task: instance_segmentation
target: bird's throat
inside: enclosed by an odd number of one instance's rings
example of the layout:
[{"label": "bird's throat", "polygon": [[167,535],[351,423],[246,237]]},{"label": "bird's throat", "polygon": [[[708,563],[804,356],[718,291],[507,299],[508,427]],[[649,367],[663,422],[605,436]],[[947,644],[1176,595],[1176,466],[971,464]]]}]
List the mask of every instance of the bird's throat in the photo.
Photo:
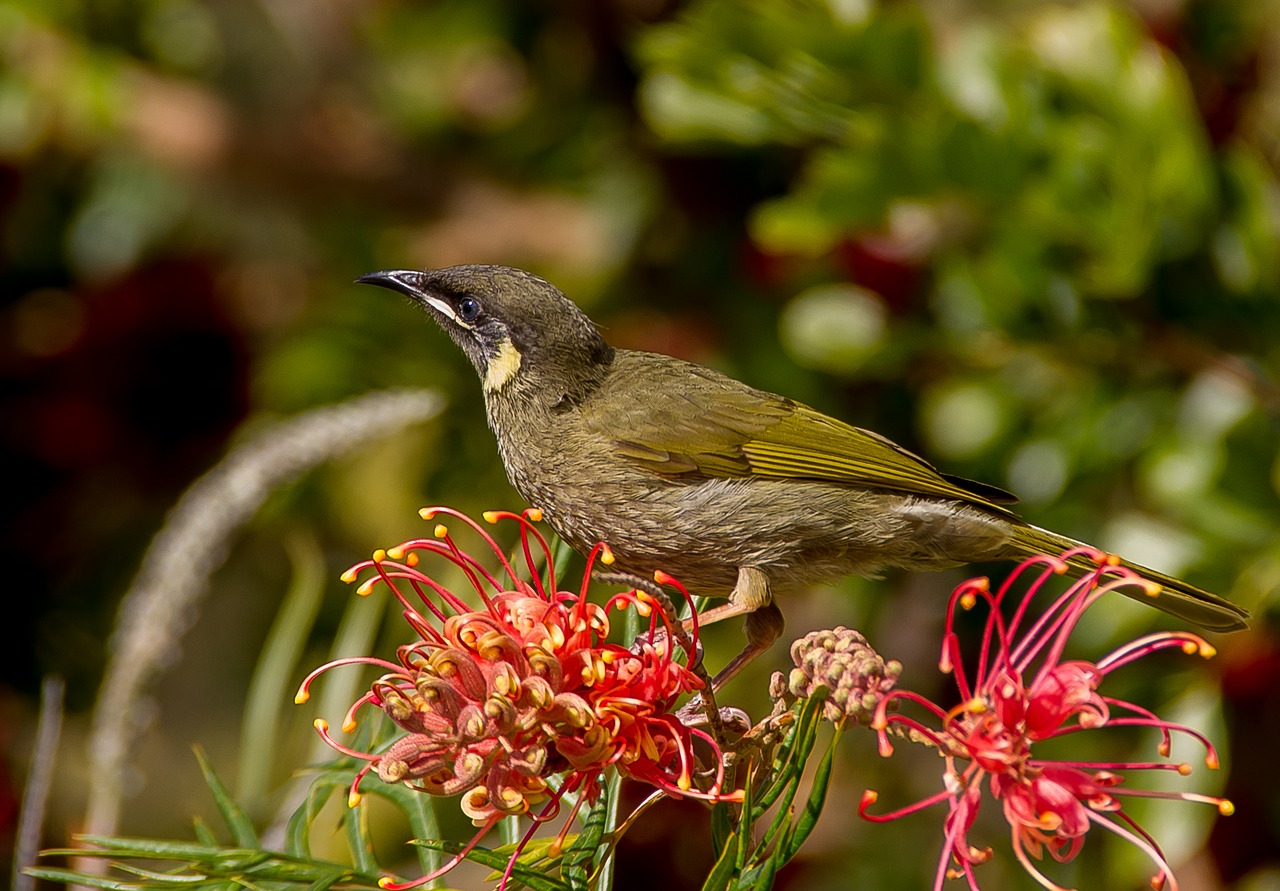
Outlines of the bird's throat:
[{"label": "bird's throat", "polygon": [[499,343],[496,353],[489,358],[483,381],[483,387],[486,392],[495,392],[503,389],[514,377],[520,369],[522,358],[520,353],[512,343],[510,339],[505,339]]}]

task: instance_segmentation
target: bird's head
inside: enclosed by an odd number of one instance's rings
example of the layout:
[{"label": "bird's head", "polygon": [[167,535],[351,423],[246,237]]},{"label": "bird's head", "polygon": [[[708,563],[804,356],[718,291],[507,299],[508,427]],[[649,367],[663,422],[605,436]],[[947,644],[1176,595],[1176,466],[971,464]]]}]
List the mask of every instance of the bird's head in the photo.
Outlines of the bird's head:
[{"label": "bird's head", "polygon": [[384,270],[361,276],[356,282],[378,285],[405,294],[422,307],[455,341],[475,366],[487,395],[528,387],[563,396],[592,385],[612,360],[613,352],[589,318],[556,287],[529,272],[502,266],[466,265],[436,270]]}]

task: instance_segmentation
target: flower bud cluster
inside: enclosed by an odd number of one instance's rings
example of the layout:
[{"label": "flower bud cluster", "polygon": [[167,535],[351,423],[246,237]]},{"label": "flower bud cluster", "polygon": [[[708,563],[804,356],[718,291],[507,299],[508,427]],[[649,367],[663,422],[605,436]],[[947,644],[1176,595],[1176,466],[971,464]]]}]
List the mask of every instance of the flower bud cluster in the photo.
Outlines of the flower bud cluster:
[{"label": "flower bud cluster", "polygon": [[882,698],[893,689],[902,670],[900,663],[880,657],[859,632],[839,625],[834,629],[813,632],[792,643],[790,653],[795,666],[786,679],[784,692],[777,681],[773,686],[777,693],[799,698],[807,698],[826,693],[823,709],[825,718],[834,723],[851,721],[857,724],[869,725]]}]

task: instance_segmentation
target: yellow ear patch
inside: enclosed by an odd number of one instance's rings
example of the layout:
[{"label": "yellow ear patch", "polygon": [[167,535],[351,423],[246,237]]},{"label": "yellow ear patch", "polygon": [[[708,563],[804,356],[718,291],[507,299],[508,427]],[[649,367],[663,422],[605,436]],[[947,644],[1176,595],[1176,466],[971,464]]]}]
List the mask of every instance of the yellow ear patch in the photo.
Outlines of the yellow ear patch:
[{"label": "yellow ear patch", "polygon": [[521,363],[521,355],[508,338],[499,344],[496,355],[489,359],[482,387],[487,391],[497,391],[506,386],[519,370]]}]

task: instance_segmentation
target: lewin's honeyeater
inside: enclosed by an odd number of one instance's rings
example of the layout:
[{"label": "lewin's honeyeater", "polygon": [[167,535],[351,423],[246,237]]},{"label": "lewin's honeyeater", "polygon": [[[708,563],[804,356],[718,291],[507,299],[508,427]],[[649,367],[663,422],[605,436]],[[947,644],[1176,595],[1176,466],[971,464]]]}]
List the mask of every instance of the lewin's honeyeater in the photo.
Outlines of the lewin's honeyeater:
[{"label": "lewin's honeyeater", "polygon": [[[939,569],[972,562],[1059,553],[1080,543],[1025,522],[1005,505],[1017,499],[994,487],[950,476],[878,434],[843,423],[793,400],[754,388],[708,368],[660,354],[612,348],[585,314],[554,286],[530,273],[500,266],[467,265],[438,270],[374,272],[357,280],[399,291],[416,301],[464,351],[481,378],[487,412],[510,481],[561,537],[582,552],[603,541],[613,550],[615,569],[647,578],[661,568],[698,594],[729,597],[729,602],[703,614],[704,622],[747,612],[748,647],[736,665],[768,646],[782,630],[781,617],[771,598],[807,583],[886,568]],[[1126,563],[1163,589],[1147,602],[1194,624],[1220,632],[1244,628],[1247,611],[1226,600],[1156,571]],[[1079,573],[1095,567],[1081,559]]]}]

